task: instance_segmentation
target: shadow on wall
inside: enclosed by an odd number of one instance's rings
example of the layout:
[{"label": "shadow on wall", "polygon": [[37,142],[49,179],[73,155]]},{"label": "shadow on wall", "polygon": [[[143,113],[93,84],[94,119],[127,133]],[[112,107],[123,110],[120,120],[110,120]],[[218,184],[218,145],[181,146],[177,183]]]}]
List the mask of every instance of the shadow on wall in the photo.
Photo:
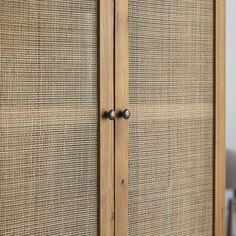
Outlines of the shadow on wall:
[{"label": "shadow on wall", "polygon": [[236,189],[236,151],[235,151],[228,149],[227,152],[226,170],[226,188],[229,189]]},{"label": "shadow on wall", "polygon": [[227,188],[226,195],[226,235],[229,236],[235,236],[236,234],[236,223],[235,225],[236,219],[236,199],[235,201],[236,189],[236,151],[234,151],[229,149],[227,150],[226,169],[226,190]]}]

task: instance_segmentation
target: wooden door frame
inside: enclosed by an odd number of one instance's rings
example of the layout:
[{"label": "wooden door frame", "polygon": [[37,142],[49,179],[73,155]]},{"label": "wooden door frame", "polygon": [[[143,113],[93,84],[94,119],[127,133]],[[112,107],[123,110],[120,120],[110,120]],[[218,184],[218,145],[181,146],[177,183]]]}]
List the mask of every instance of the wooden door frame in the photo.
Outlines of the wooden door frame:
[{"label": "wooden door frame", "polygon": [[[128,236],[128,121],[122,118],[118,118],[115,122],[115,236]],[[128,39],[128,0],[115,0],[115,46],[114,44],[115,52],[115,109],[118,113],[129,107],[128,106],[128,84],[129,70]]]},{"label": "wooden door frame", "polygon": [[226,148],[225,141],[226,137],[225,132],[225,117],[226,87],[225,89],[226,61],[225,37],[226,21],[226,0],[215,0],[215,224],[214,228],[215,232],[215,236],[225,236],[225,196],[226,174]]},{"label": "wooden door frame", "polygon": [[[115,120],[115,128],[113,122],[104,121],[102,117],[104,111],[114,108],[118,112],[128,107],[128,75],[129,71],[128,62],[128,0],[100,0],[100,174],[100,236],[128,236],[128,121],[121,119]],[[226,0],[215,0],[215,166],[214,187],[215,192],[214,203],[214,236],[223,236],[225,232],[225,198],[226,164],[225,133],[225,61],[225,34]],[[114,219],[114,211],[115,213],[115,222]]]},{"label": "wooden door frame", "polygon": [[99,229],[99,236],[114,236],[114,121],[105,119],[103,114],[107,111],[114,109],[114,4],[113,0],[99,0],[99,25],[98,23],[99,31],[99,101],[99,123],[100,131],[99,137],[100,154],[99,152],[100,162],[99,170],[100,176],[100,206]]}]

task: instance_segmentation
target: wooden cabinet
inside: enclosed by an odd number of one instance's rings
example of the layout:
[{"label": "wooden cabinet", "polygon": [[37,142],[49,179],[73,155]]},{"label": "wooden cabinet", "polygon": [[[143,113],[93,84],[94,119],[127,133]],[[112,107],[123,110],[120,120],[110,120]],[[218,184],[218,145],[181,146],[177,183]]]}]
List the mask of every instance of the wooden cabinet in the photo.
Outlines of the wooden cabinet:
[{"label": "wooden cabinet", "polygon": [[0,235],[6,236],[11,235],[24,236],[28,235],[131,236],[197,236],[224,236],[225,141],[225,0],[181,0],[177,1],[149,0],[97,0],[81,1],[51,0],[39,1],[8,0],[0,2],[1,20],[1,55],[0,120],[1,124],[0,149],[1,208],[0,225]]}]

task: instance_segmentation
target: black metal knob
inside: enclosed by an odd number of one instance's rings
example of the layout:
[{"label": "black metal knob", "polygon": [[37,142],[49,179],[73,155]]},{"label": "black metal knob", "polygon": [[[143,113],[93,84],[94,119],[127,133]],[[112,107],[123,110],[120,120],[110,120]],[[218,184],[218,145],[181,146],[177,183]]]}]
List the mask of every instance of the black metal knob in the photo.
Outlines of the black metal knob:
[{"label": "black metal knob", "polygon": [[121,112],[120,113],[120,117],[122,117],[127,120],[128,119],[130,118],[130,111],[127,109],[126,109]]},{"label": "black metal knob", "polygon": [[114,110],[109,110],[111,111],[105,112],[104,117],[107,119],[111,120],[115,120],[116,115]]}]

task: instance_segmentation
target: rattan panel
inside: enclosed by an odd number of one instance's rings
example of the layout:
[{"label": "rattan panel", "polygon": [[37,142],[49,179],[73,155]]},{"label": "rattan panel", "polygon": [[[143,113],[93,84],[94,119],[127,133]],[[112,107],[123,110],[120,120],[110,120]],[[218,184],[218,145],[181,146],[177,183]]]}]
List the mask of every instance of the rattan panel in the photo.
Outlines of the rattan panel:
[{"label": "rattan panel", "polygon": [[208,0],[137,0],[129,0],[129,61],[130,65],[129,92],[129,105],[132,115],[129,126],[129,236],[213,236],[213,217],[214,139],[214,18],[214,0]]},{"label": "rattan panel", "polygon": [[45,1],[37,0],[8,0],[0,1],[1,23],[1,37],[0,46],[1,50],[0,115],[1,128],[0,143],[0,182],[1,186],[0,199],[1,210],[0,217],[0,235],[5,236],[12,235],[19,236],[60,235],[67,236],[71,235],[88,236],[98,235],[98,117],[97,43],[97,0],[49,0]]}]

